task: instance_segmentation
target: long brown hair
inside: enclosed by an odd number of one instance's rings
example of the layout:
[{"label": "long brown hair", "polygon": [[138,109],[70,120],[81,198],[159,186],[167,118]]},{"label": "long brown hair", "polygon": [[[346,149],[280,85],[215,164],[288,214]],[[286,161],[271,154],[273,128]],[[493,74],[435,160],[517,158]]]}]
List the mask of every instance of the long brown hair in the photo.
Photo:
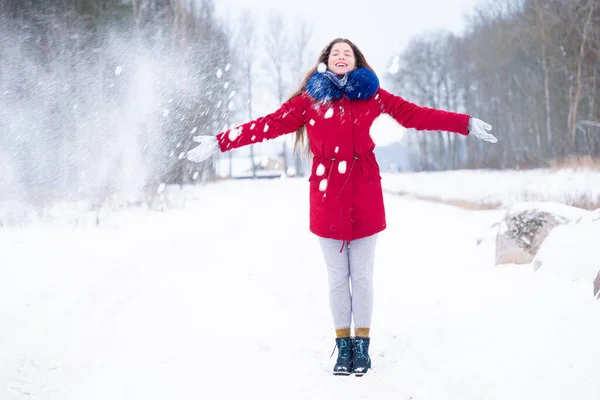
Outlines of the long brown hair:
[{"label": "long brown hair", "polygon": [[[317,70],[319,64],[323,62],[327,65],[329,56],[334,45],[338,43],[345,43],[349,45],[353,51],[356,62],[356,68],[363,67],[375,72],[366,60],[364,55],[355,44],[348,39],[342,38],[336,38],[329,43],[321,52],[318,58],[316,65],[307,72],[299,88],[289,97],[288,101],[300,95],[306,90],[308,82],[313,73]],[[303,149],[298,153],[307,156],[309,152],[309,146],[305,146],[306,136],[305,126],[303,126],[296,131],[296,137],[294,146],[294,150]]]}]

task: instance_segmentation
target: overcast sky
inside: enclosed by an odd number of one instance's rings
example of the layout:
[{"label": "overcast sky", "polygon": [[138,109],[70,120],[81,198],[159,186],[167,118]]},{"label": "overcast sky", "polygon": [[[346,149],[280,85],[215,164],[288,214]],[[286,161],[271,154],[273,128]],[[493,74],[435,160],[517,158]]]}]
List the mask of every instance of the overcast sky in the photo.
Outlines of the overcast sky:
[{"label": "overcast sky", "polygon": [[[314,28],[311,46],[318,53],[332,38],[345,37],[357,44],[378,74],[383,73],[389,66],[390,56],[402,49],[410,38],[430,30],[447,29],[459,33],[464,25],[464,16],[474,10],[480,0],[349,0],[342,1],[314,0],[288,1],[284,0],[216,0],[217,12],[221,15],[227,11],[233,15],[251,5],[258,16],[267,15],[270,10],[280,10],[290,17],[301,16],[313,22]],[[318,54],[314,53],[315,61]]]}]

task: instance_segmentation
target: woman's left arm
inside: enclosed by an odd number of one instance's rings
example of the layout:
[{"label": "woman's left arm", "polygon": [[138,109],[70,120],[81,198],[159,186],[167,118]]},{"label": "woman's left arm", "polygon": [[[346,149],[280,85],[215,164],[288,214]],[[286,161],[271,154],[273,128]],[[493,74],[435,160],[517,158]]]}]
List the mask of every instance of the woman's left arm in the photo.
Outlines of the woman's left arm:
[{"label": "woman's left arm", "polygon": [[407,128],[413,128],[419,130],[445,131],[458,133],[467,136],[470,132],[479,138],[493,142],[497,139],[485,131],[490,130],[491,126],[480,120],[471,117],[467,114],[456,113],[432,108],[424,107],[411,103],[380,88],[378,92],[378,99],[382,107],[382,111],[390,115],[403,126]]}]

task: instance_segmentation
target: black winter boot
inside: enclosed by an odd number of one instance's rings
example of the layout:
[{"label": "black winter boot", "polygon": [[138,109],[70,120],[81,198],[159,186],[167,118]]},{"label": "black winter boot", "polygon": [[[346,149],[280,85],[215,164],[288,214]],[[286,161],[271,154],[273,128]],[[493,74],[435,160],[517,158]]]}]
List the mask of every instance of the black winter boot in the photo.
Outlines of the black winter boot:
[{"label": "black winter boot", "polygon": [[361,337],[355,337],[353,343],[352,372],[357,376],[363,376],[371,367],[371,360],[368,351],[370,341],[369,337],[365,338]]},{"label": "black winter boot", "polygon": [[338,349],[338,355],[336,363],[333,369],[333,375],[350,375],[352,372],[352,341],[350,337],[345,338],[336,338],[336,346]]}]

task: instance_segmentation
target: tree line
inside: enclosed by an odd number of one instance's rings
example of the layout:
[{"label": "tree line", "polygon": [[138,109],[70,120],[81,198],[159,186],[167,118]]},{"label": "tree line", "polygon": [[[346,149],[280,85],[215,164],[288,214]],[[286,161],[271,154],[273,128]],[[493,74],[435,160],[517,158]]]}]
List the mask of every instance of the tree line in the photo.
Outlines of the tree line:
[{"label": "tree line", "polygon": [[443,31],[415,38],[398,57],[398,69],[388,76],[396,92],[426,106],[465,112],[489,122],[500,141],[494,146],[442,132],[409,135],[419,151],[413,162],[419,170],[438,170],[464,168],[521,168],[546,167],[568,159],[600,159],[600,1],[594,0],[495,0],[482,5],[471,15],[465,32],[461,36]]}]

